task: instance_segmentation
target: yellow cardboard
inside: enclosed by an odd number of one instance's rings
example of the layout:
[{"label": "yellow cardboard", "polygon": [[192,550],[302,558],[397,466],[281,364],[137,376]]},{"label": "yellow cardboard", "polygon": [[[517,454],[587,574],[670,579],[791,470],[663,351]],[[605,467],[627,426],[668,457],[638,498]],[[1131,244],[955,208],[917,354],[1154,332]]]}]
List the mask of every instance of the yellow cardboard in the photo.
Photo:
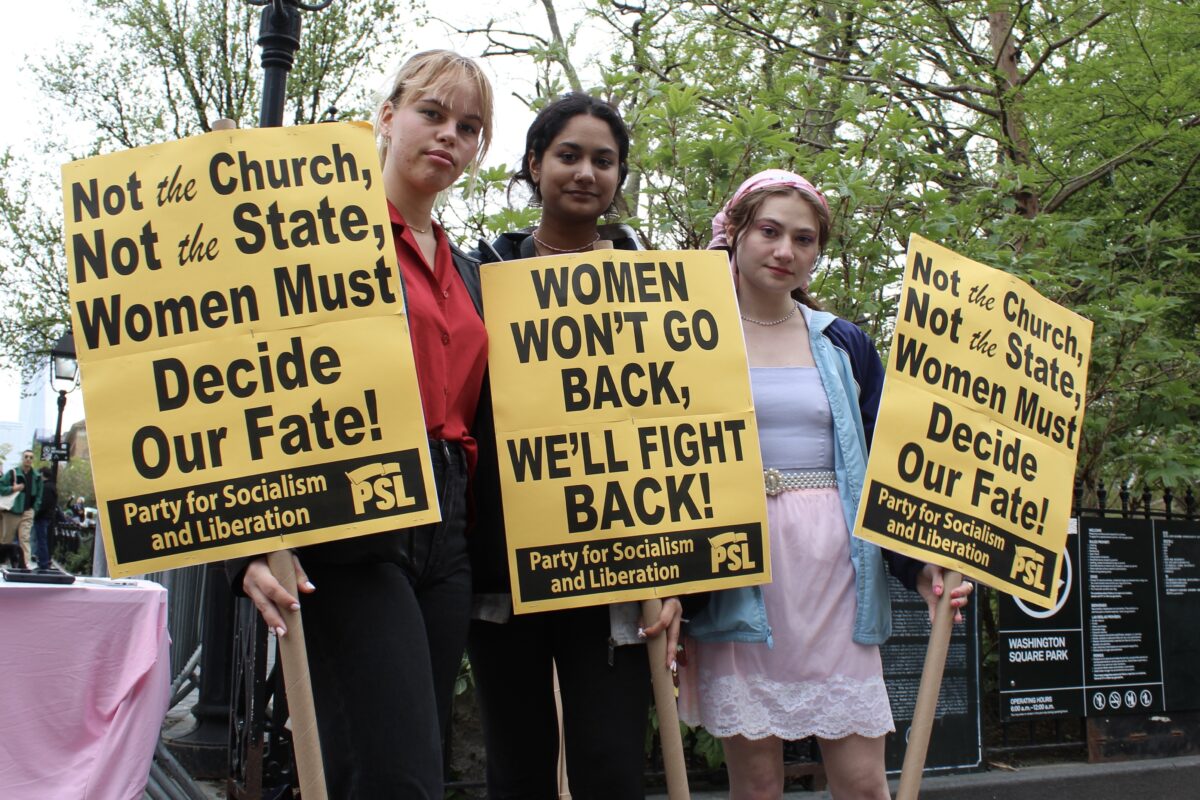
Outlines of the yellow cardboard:
[{"label": "yellow cardboard", "polygon": [[914,234],[910,244],[884,390],[855,534],[880,545],[953,570],[1044,608],[1056,600],[1072,499],[1073,479],[1085,407],[1092,322],[1046,299],[1019,278],[968,259]]},{"label": "yellow cardboard", "polygon": [[489,362],[515,610],[522,612],[564,608],[764,583],[770,579],[763,478],[743,338],[726,256],[712,252],[636,252],[610,250],[484,265],[482,275],[489,340]]},{"label": "yellow cardboard", "polygon": [[72,322],[88,417],[94,476],[110,569],[113,575],[133,574],[423,524],[439,519],[398,271],[371,129],[355,123],[325,125],[219,132],[74,162],[63,166],[65,232]]}]

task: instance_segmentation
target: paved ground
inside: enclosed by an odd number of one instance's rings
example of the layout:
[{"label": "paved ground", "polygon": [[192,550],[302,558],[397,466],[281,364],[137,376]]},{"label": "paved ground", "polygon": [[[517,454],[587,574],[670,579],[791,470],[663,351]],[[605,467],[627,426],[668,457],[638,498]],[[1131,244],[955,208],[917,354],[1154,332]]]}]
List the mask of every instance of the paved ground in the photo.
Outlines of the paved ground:
[{"label": "paved ground", "polygon": [[[921,785],[920,800],[1197,800],[1200,796],[1200,756],[1184,757],[1104,764],[1061,764],[1038,766],[1009,771],[998,771],[926,778]],[[828,792],[795,791],[785,794],[785,800],[832,800]],[[691,795],[692,800],[726,800],[725,792],[698,792]]]},{"label": "paved ground", "polygon": [[[1055,764],[1020,769],[928,778],[923,781],[920,794],[921,800],[1197,800],[1200,796],[1200,756],[1171,758],[1107,764]],[[793,791],[785,794],[785,800],[832,800],[828,792]],[[209,800],[218,800],[225,797],[222,785],[217,782],[206,782],[201,785]],[[726,800],[726,792],[703,791],[690,794],[693,800]],[[650,800],[664,800],[664,795],[652,795]]]}]

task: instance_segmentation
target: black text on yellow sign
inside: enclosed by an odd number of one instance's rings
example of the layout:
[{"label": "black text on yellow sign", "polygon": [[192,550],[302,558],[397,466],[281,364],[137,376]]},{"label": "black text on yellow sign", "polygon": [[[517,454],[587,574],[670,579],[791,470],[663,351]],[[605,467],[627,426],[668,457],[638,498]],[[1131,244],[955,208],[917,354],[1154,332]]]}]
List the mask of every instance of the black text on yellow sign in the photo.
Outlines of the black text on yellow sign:
[{"label": "black text on yellow sign", "polygon": [[857,528],[862,537],[907,554],[951,568],[1047,608],[1056,596],[1084,407],[1092,323],[1040,296],[1024,282],[914,236],[910,245],[900,307]]},{"label": "black text on yellow sign", "polygon": [[[531,611],[762,582],[769,577],[761,467],[742,338],[726,258],[716,253],[599,251],[580,255],[489,265],[483,270],[498,451],[516,609]],[[705,554],[714,547],[731,556],[717,565]],[[726,533],[742,538],[728,548],[719,544]],[[603,564],[586,560],[603,553]]]},{"label": "black text on yellow sign", "polygon": [[[398,303],[398,285],[386,219],[380,209],[373,154],[336,140],[355,130],[345,125],[317,134],[309,128],[217,134],[65,165],[64,192],[73,317],[83,359],[90,351],[154,345],[169,337],[190,338],[228,329],[295,324],[297,320]],[[316,263],[335,250],[345,259],[338,265]]]},{"label": "black text on yellow sign", "polygon": [[[217,133],[68,164],[63,169],[66,236],[73,327],[82,370],[96,480],[112,572],[122,574],[253,553],[435,521],[440,511],[422,500],[355,512],[368,482],[346,480],[354,470],[404,464],[405,498],[432,497],[432,480],[393,243],[372,136],[365,126],[347,124]],[[263,503],[237,501],[238,493],[259,485],[288,486],[311,472],[329,485]],[[137,498],[176,502],[157,506]]]}]

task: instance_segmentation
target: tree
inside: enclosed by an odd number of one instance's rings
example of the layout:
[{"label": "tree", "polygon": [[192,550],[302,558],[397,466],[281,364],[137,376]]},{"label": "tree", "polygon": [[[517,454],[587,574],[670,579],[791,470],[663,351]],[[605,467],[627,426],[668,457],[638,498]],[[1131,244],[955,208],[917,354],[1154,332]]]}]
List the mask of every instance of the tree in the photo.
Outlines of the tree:
[{"label": "tree", "polygon": [[[244,128],[256,125],[261,77],[257,44],[259,9],[240,0],[91,0],[87,8],[94,21],[85,39],[65,45],[58,54],[33,69],[48,101],[46,137],[56,161],[175,139],[209,131],[216,118],[231,118]],[[58,180],[23,160],[0,153],[0,282],[6,293],[5,313],[0,314],[0,352],[29,379],[43,366],[50,348],[69,323]],[[391,0],[340,0],[322,11],[304,15],[301,47],[287,85],[288,120],[292,125],[318,122],[331,108],[336,117],[366,118],[372,103],[361,81],[390,67],[405,47],[403,30],[419,13],[416,3]],[[95,132],[86,145],[63,145],[56,133],[82,121]]]},{"label": "tree", "polygon": [[[694,2],[604,0],[591,14],[612,39],[592,52],[608,52],[590,89],[618,106],[636,134],[624,204],[648,247],[704,247],[711,217],[742,179],[767,165],[796,169],[830,190],[836,225],[817,292],[838,312],[863,324],[881,344],[888,342],[907,237],[916,231],[1033,283],[1046,295],[1094,321],[1096,325],[1079,474],[1087,481],[1173,481],[1200,468],[1198,361],[1200,201],[1200,71],[1188,45],[1200,36],[1200,10],[1164,0],[1141,2],[933,0]],[[538,77],[535,107],[586,73],[572,58],[575,35],[505,30],[493,24],[484,28],[490,54],[530,60]],[[498,226],[509,218],[476,213],[474,220]]]},{"label": "tree", "polygon": [[637,215],[649,240],[661,246],[703,246],[712,214],[743,178],[766,165],[798,169],[830,189],[836,221],[826,269],[815,289],[839,312],[866,325],[884,343],[895,307],[901,255],[909,234],[917,231],[1033,283],[1046,295],[1093,320],[1096,325],[1079,474],[1087,480],[1175,480],[1200,468],[1196,420],[1200,418],[1197,293],[1200,133],[1200,76],[1186,44],[1200,35],[1198,10],[1170,2],[942,2],[935,0],[674,3],[649,1],[641,3],[605,2],[597,13],[622,42],[604,71],[604,90],[619,99],[636,132],[635,168],[642,177]]},{"label": "tree", "polygon": [[85,505],[94,506],[96,501],[90,458],[73,457],[59,472],[57,484],[60,505],[64,505],[74,498],[83,496]]}]

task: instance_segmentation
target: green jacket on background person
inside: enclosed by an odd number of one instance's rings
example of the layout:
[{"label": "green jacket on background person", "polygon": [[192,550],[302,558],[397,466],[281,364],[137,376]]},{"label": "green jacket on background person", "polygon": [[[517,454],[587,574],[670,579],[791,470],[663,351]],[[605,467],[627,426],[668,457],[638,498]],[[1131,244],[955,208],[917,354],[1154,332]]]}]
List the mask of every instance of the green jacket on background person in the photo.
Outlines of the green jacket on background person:
[{"label": "green jacket on background person", "polygon": [[10,512],[16,514],[22,514],[26,509],[27,498],[30,498],[30,507],[35,511],[40,507],[43,491],[43,479],[39,470],[33,468],[27,476],[15,467],[7,470],[0,476],[0,495],[6,495],[12,492],[14,485],[20,476],[21,482],[26,484],[25,491],[21,492],[15,499]]}]

